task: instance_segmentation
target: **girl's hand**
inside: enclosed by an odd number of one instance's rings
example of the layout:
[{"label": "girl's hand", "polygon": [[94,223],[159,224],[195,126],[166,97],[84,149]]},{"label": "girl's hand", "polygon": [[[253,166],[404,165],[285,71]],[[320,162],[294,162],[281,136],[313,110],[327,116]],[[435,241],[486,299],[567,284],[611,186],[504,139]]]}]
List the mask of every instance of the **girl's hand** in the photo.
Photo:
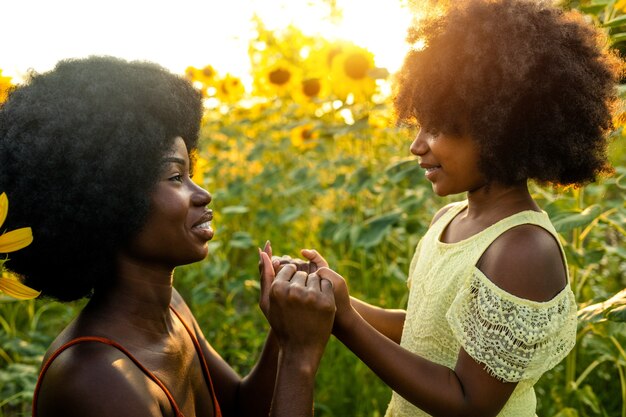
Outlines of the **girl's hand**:
[{"label": "girl's hand", "polygon": [[349,329],[351,325],[350,324],[357,313],[352,306],[351,303],[348,287],[344,278],[334,271],[326,267],[321,267],[316,272],[321,278],[329,280],[332,284],[336,308],[335,321],[333,331],[339,331],[343,329]]}]

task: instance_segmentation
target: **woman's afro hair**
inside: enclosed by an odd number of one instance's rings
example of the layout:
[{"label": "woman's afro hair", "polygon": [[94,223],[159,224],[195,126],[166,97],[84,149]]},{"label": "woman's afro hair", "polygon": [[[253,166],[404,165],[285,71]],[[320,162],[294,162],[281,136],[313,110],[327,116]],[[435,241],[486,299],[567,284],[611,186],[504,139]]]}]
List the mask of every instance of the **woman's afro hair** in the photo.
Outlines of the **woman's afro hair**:
[{"label": "woman's afro hair", "polygon": [[612,128],[612,112],[616,104],[616,84],[622,72],[622,64],[615,54],[606,50],[606,37],[576,12],[566,12],[543,1],[509,0],[464,0],[456,2],[444,15],[431,16],[409,30],[409,42],[424,43],[409,52],[397,77],[395,107],[399,121],[417,124],[427,129],[452,134],[467,134],[477,141],[480,151],[480,170],[488,178],[509,185],[531,178],[539,182],[566,185],[581,185],[595,180],[598,175],[611,172],[606,155],[609,135]]},{"label": "woman's afro hair", "polygon": [[129,62],[111,57],[90,57],[60,61],[52,71],[41,74],[32,73],[24,84],[15,88],[0,108],[0,192],[5,191],[11,204],[5,226],[9,229],[31,226],[34,238],[32,245],[11,254],[5,266],[23,277],[26,284],[55,299],[67,301],[89,296],[95,287],[104,284],[114,270],[116,254],[141,227],[149,209],[150,193],[158,178],[161,158],[171,147],[175,137],[182,136],[190,153],[196,146],[202,113],[201,95],[185,80],[150,62]]}]

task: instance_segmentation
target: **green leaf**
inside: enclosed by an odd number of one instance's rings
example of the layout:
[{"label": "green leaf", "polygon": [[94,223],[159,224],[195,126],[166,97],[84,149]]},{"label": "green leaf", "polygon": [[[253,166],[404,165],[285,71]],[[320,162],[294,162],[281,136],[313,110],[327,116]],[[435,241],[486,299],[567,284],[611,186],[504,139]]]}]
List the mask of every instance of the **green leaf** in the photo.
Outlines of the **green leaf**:
[{"label": "green leaf", "polygon": [[596,413],[600,413],[600,408],[599,401],[591,386],[586,385],[581,389],[576,390],[576,396],[580,402],[587,406]]},{"label": "green leaf", "polygon": [[580,10],[585,13],[590,14],[597,15],[601,12],[606,8],[606,4],[591,4],[593,5],[581,6],[580,5]]},{"label": "green leaf", "polygon": [[604,27],[616,27],[621,26],[626,24],[626,15],[622,15],[603,24]]},{"label": "green leaf", "polygon": [[389,178],[392,183],[397,183],[401,181],[409,176],[416,175],[420,172],[421,168],[415,159],[410,159],[406,160],[403,160],[392,165],[388,167],[385,171]]},{"label": "green leaf", "polygon": [[229,206],[222,208],[219,213],[226,214],[243,214],[249,212],[249,208],[245,206]]},{"label": "green leaf", "polygon": [[299,207],[288,207],[279,215],[278,220],[278,224],[287,224],[292,222],[298,218],[303,214],[304,210]]},{"label": "green leaf", "polygon": [[378,245],[389,232],[393,224],[394,224],[400,219],[402,212],[398,210],[379,216],[368,219],[359,230],[358,236],[356,242],[357,247],[369,248]]},{"label": "green leaf", "polygon": [[561,410],[560,409],[559,413],[554,416],[555,417],[579,417],[579,412],[572,408],[566,408]]},{"label": "green leaf", "polygon": [[[583,308],[578,311],[578,320],[582,322],[588,322],[595,323],[607,320],[608,319],[614,321],[622,321],[623,314],[626,314],[621,308],[626,306],[626,289],[624,289],[613,296],[605,301],[593,304]],[[614,313],[614,319],[609,318],[609,314],[617,309],[618,311]]]},{"label": "green leaf", "polygon": [[609,311],[606,315],[607,319],[616,322],[626,322],[626,305],[622,305]]},{"label": "green leaf", "polygon": [[232,237],[229,243],[231,247],[241,249],[247,249],[255,245],[250,234],[246,232],[239,231],[233,233]]},{"label": "green leaf", "polygon": [[586,209],[580,212],[572,211],[562,213],[553,219],[552,219],[554,226],[559,233],[562,233],[570,231],[575,228],[585,226],[589,224],[603,213],[603,208],[599,205],[595,204],[586,208]]},{"label": "green leaf", "polygon": [[626,33],[619,33],[611,35],[610,36],[610,40],[612,44],[616,44],[620,42],[626,41]]}]

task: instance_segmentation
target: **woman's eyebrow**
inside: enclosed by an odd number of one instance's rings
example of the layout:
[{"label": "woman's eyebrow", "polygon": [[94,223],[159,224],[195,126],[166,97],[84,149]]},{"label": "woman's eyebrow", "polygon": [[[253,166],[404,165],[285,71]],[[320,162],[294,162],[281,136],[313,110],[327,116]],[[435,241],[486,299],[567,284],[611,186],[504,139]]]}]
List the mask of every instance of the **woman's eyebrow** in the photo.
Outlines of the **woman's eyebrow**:
[{"label": "woman's eyebrow", "polygon": [[175,157],[165,157],[161,160],[163,164],[168,163],[175,163],[181,165],[181,166],[185,166],[185,160],[181,158]]}]

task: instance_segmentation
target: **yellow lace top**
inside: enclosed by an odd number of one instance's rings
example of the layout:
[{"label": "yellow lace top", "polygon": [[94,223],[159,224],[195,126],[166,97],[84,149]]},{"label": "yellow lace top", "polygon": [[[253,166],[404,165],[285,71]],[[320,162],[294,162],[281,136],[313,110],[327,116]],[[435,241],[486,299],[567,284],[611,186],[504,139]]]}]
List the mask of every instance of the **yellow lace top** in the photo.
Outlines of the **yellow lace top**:
[{"label": "yellow lace top", "polygon": [[[558,237],[546,213],[526,211],[511,216],[462,241],[448,244],[439,240],[447,224],[468,205],[466,201],[455,204],[435,222],[420,241],[410,266],[408,282],[409,296],[401,346],[431,361],[454,369],[461,346],[472,358],[483,364],[490,374],[504,381],[519,383],[498,417],[534,417],[536,408],[536,399],[533,387],[542,374],[560,362],[575,345],[577,304],[569,284],[549,302],[536,302],[517,297],[496,286],[475,266],[482,254],[497,237],[512,227],[523,224],[538,225]],[[409,417],[429,416],[394,392],[385,417]]]}]

